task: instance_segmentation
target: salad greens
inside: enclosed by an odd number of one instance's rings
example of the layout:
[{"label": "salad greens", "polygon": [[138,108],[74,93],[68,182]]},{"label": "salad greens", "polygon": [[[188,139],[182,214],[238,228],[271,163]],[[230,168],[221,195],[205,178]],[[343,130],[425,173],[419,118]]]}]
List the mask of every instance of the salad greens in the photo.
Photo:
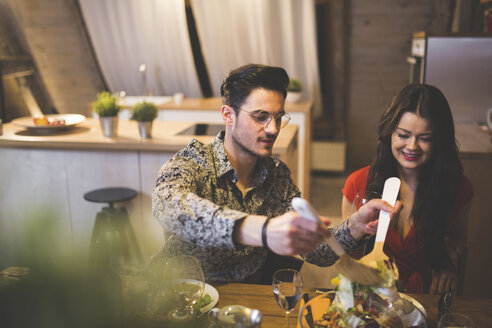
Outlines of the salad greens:
[{"label": "salad greens", "polygon": [[[364,285],[351,281],[342,275],[339,275],[330,281],[335,286],[335,297],[330,305],[329,311],[323,316],[323,320],[316,323],[315,327],[385,327],[384,322],[390,320],[394,320],[393,315],[389,316],[388,313],[382,313],[387,305],[380,297],[375,303],[373,300],[378,291],[381,286],[370,286]],[[387,265],[382,261],[374,264],[374,267],[378,269],[385,282],[382,288],[394,288],[395,284],[395,280],[398,275],[393,269],[389,269]]]}]

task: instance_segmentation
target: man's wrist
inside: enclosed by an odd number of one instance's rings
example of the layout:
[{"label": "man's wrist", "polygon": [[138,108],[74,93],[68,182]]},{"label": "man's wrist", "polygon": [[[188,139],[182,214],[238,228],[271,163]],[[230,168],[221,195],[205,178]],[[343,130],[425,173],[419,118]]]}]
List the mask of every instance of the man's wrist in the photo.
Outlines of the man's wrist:
[{"label": "man's wrist", "polygon": [[264,224],[267,219],[267,216],[248,215],[239,222],[235,228],[234,235],[234,242],[238,244],[249,246],[255,246],[259,247],[263,246],[262,239],[262,229]]}]

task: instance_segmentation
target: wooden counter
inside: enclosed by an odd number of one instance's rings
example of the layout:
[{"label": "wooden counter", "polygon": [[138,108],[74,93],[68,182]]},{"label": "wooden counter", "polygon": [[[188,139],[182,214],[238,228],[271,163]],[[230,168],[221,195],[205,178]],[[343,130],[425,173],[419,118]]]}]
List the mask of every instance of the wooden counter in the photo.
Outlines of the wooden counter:
[{"label": "wooden counter", "polygon": [[[142,140],[138,133],[137,122],[120,120],[117,138],[112,139],[106,138],[102,135],[98,120],[88,119],[86,121],[66,131],[51,135],[34,135],[28,131],[11,123],[3,124],[3,133],[0,137],[0,183],[2,187],[2,196],[0,200],[0,267],[15,264],[16,250],[22,246],[20,240],[31,219],[35,219],[42,214],[48,214],[60,219],[60,232],[67,246],[83,253],[87,252],[96,214],[105,205],[85,201],[83,195],[92,190],[105,187],[126,187],[135,189],[138,193],[137,197],[129,202],[119,203],[115,206],[125,206],[129,213],[133,228],[146,257],[153,255],[164,244],[162,228],[152,216],[151,196],[160,167],[173,156],[176,151],[184,148],[194,136],[176,136],[176,133],[189,127],[194,123],[184,122],[154,121],[153,139]],[[297,125],[288,125],[279,135],[273,151],[274,155],[286,163],[292,171],[294,181],[296,177],[298,159],[297,146]],[[200,136],[196,138],[205,143],[212,141],[215,136]]]},{"label": "wooden counter", "polygon": [[[194,122],[185,122],[153,121],[152,139],[141,139],[138,133],[138,127],[136,121],[119,120],[118,134],[116,138],[107,138],[103,136],[98,120],[89,118],[81,124],[53,134],[35,133],[10,123],[3,125],[3,135],[0,135],[0,147],[32,147],[39,148],[72,149],[113,150],[130,150],[175,152],[183,148],[194,138],[205,143],[213,142],[214,136],[176,135],[180,132],[192,126]],[[296,125],[288,125],[280,132],[274,147],[274,155],[279,156],[285,154],[287,149],[295,139],[298,129]],[[291,161],[287,158],[281,157],[282,160]]]},{"label": "wooden counter", "polygon": [[467,262],[464,286],[464,295],[489,297],[492,293],[492,284],[489,279],[492,275],[492,241],[488,227],[492,221],[492,134],[477,123],[456,123],[455,128],[465,175],[471,180],[474,191],[474,196],[468,220],[467,255]]}]

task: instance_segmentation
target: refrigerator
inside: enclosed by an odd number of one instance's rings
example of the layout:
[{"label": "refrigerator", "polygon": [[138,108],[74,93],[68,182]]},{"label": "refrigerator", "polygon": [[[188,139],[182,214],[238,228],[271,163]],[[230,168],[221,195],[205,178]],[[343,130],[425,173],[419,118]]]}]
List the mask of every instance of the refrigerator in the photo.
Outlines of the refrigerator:
[{"label": "refrigerator", "polygon": [[411,56],[407,58],[410,65],[409,83],[424,83],[436,86],[444,93],[450,105],[455,122],[485,122],[487,110],[492,107],[492,35],[455,35],[431,36],[421,32],[413,34]]}]

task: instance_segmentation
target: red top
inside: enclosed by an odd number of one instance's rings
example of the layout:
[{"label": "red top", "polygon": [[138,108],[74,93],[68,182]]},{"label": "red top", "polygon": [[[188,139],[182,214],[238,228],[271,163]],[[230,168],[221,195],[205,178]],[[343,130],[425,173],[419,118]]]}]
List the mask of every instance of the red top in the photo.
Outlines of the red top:
[{"label": "red top", "polygon": [[[406,291],[410,293],[428,293],[432,279],[432,270],[427,264],[426,253],[423,248],[422,243],[418,243],[415,234],[415,227],[412,223],[410,230],[406,236],[402,239],[395,226],[390,226],[387,233],[384,247],[384,251],[386,255],[395,260],[399,271],[399,279]],[[352,203],[357,193],[365,190],[367,181],[367,177],[369,170],[369,165],[354,172],[348,177],[342,190],[344,196]],[[473,189],[470,181],[463,174],[459,195],[454,205],[450,222],[450,226],[454,225],[460,210],[473,198]]]}]

